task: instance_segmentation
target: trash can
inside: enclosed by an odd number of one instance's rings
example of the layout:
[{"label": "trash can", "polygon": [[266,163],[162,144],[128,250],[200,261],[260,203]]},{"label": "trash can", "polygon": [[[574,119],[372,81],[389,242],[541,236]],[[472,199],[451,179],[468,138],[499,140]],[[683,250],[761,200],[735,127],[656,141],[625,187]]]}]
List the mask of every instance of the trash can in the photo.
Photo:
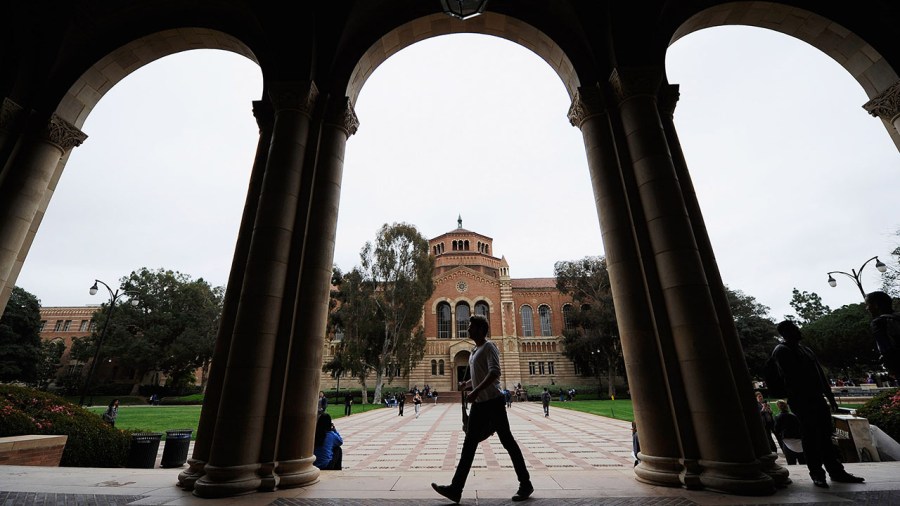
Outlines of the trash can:
[{"label": "trash can", "polygon": [[131,444],[128,456],[126,468],[143,468],[152,469],[155,463],[162,434],[160,433],[133,433],[131,439]]},{"label": "trash can", "polygon": [[176,430],[167,430],[165,442],[160,467],[164,468],[179,467],[185,464],[191,440],[192,429],[178,429]]}]

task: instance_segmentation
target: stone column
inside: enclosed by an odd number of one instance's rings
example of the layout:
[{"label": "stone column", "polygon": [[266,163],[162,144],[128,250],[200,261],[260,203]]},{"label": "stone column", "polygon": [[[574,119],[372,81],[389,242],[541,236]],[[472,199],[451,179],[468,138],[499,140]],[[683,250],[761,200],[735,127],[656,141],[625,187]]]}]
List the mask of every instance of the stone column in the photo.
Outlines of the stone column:
[{"label": "stone column", "polygon": [[189,468],[179,474],[178,485],[188,490],[193,490],[194,483],[205,473],[204,469],[209,457],[222,390],[234,326],[236,312],[244,279],[251,238],[259,201],[259,197],[271,139],[274,119],[270,104],[266,101],[255,101],[252,108],[260,130],[260,137],[248,186],[248,190],[223,303],[223,312],[219,327],[197,433],[192,455],[188,462]]},{"label": "stone column", "polygon": [[634,470],[641,481],[658,485],[679,486],[682,466],[679,462],[681,451],[662,361],[658,347],[652,314],[648,305],[648,297],[640,253],[638,249],[633,220],[616,150],[616,145],[602,91],[596,86],[578,88],[568,115],[571,124],[582,131],[607,261],[617,320],[641,444],[642,463]]},{"label": "stone column", "polygon": [[12,290],[15,280],[12,276],[15,270],[15,264],[26,241],[36,215],[46,197],[49,185],[61,159],[72,148],[81,144],[88,137],[74,126],[54,114],[38,131],[25,138],[16,155],[4,171],[3,184],[0,188],[0,303],[0,308],[5,308]]},{"label": "stone column", "polygon": [[707,279],[722,333],[724,344],[743,408],[746,422],[749,429],[756,455],[762,464],[762,471],[771,477],[777,486],[784,485],[790,482],[788,470],[776,464],[777,455],[772,452],[759,417],[758,408],[752,388],[752,379],[746,365],[744,355],[725,290],[699,204],[679,141],[673,119],[675,106],[679,97],[679,85],[666,85],[660,91],[658,103],[663,127],[681,190]]},{"label": "stone column", "polygon": [[359,123],[349,99],[345,97],[340,100],[329,100],[322,129],[315,172],[309,199],[300,275],[297,292],[286,386],[276,471],[282,488],[305,486],[318,480],[319,470],[311,465],[315,459],[313,448],[317,411],[317,396],[322,367],[322,356],[327,322],[334,251],[346,140],[357,131]]},{"label": "stone column", "polygon": [[[0,106],[0,189],[3,185],[3,180],[6,173],[4,169],[7,165],[7,161],[12,159],[13,147],[16,143],[17,133],[24,122],[26,114],[23,108],[15,102],[8,98],[4,98]],[[5,304],[0,307],[0,314],[2,314],[2,309]]]},{"label": "stone column", "polygon": [[[670,328],[675,358],[679,367],[700,453],[701,483],[705,488],[738,494],[771,494],[774,490],[773,479],[761,472],[743,412],[739,391],[735,384],[710,290],[657,109],[656,97],[662,78],[661,67],[614,69],[610,81],[617,99],[627,146],[648,232]],[[673,362],[669,357],[664,357],[667,363]]]},{"label": "stone column", "polygon": [[873,116],[878,117],[890,124],[900,133],[900,81],[898,81],[878,95],[863,105],[863,108]]},{"label": "stone column", "polygon": [[291,239],[296,229],[295,218],[312,108],[318,93],[312,82],[275,84],[268,92],[276,114],[271,143],[238,304],[209,459],[204,475],[194,483],[194,494],[203,497],[219,497],[236,495],[253,491],[261,487],[260,468],[260,451],[267,414],[272,367],[289,260]]}]

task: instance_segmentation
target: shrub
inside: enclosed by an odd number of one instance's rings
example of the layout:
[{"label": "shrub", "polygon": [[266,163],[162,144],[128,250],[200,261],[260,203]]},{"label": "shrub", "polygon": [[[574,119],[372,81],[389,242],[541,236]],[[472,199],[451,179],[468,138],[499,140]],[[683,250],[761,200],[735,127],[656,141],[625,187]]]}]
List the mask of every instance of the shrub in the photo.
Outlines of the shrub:
[{"label": "shrub", "polygon": [[195,405],[203,403],[204,396],[201,394],[195,394],[181,397],[164,397],[160,399],[160,405]]},{"label": "shrub", "polygon": [[68,435],[60,465],[71,467],[121,467],[125,465],[130,445],[130,432],[119,430],[106,424],[100,417],[55,395],[26,388],[0,384],[0,437],[36,434],[37,435]]},{"label": "shrub", "polygon": [[867,418],[870,424],[878,426],[883,431],[895,440],[900,440],[900,388],[883,391],[875,396],[862,407],[857,410],[857,415]]}]

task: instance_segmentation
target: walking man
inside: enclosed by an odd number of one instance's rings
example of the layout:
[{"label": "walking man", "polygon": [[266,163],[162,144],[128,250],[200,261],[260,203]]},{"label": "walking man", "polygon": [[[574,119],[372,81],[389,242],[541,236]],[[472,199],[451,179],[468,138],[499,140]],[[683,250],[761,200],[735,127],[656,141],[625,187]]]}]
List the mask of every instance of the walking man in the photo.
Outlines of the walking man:
[{"label": "walking man", "polygon": [[499,380],[501,375],[499,352],[495,344],[487,339],[490,332],[488,320],[483,315],[471,315],[468,329],[469,337],[473,339],[476,345],[469,358],[469,368],[472,379],[458,383],[463,390],[471,390],[466,399],[471,403],[468,426],[459,462],[450,485],[439,485],[432,483],[433,490],[454,502],[459,503],[479,443],[496,432],[504,448],[510,457],[519,482],[519,488],[511,500],[522,501],[528,498],[534,491],[523,455],[511,431]]},{"label": "walking man", "polygon": [[777,331],[784,339],[784,344],[777,345],[773,352],[773,357],[784,382],[789,405],[801,423],[802,443],[808,469],[814,485],[818,487],[827,488],[826,471],[833,482],[850,483],[863,483],[865,478],[852,475],[845,470],[837,455],[837,451],[831,441],[833,427],[831,412],[837,411],[837,405],[828,381],[814,353],[807,347],[800,344],[802,336],[799,328],[792,321],[786,320],[777,325]]},{"label": "walking man", "polygon": [[345,416],[350,416],[351,414],[351,408],[353,400],[352,394],[348,391],[345,396],[345,400],[344,404],[345,408]]},{"label": "walking man", "polygon": [[545,387],[543,392],[541,396],[542,404],[545,417],[549,417],[549,408],[551,396],[547,387]]}]

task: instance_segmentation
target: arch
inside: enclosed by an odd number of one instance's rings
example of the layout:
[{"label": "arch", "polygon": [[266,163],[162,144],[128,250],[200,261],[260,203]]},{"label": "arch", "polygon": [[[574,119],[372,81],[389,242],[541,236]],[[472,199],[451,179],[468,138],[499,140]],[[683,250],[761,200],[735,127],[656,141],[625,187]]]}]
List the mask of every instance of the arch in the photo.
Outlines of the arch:
[{"label": "arch", "polygon": [[490,307],[488,303],[484,300],[478,300],[474,306],[474,313],[480,315],[485,316],[490,322]]},{"label": "arch", "polygon": [[522,326],[522,337],[534,337],[533,315],[533,311],[530,305],[523,305],[520,309],[520,315]]},{"label": "arch", "polygon": [[442,301],[437,304],[437,314],[436,318],[437,328],[437,338],[450,338],[452,333],[451,332],[452,317],[450,304],[448,302]]},{"label": "arch", "polygon": [[[815,47],[833,59],[850,73],[863,89],[870,100],[874,101],[900,81],[897,71],[874,47],[856,33],[834,21],[817,13],[797,7],[773,2],[747,2],[724,3],[699,11],[681,23],[671,37],[669,45],[689,34],[706,28],[729,25],[742,25],[770,29],[801,40]],[[895,144],[900,148],[900,135],[893,124],[894,117],[881,117]],[[865,106],[873,115],[878,115],[871,109],[878,105],[870,103]]]},{"label": "arch", "polygon": [[573,324],[571,318],[571,314],[574,309],[572,304],[567,303],[563,305],[562,310],[564,331],[568,331],[573,329]]},{"label": "arch", "polygon": [[443,360],[439,360],[438,363],[438,375],[443,376],[445,375],[445,361]]},{"label": "arch", "polygon": [[538,307],[539,318],[541,329],[541,336],[552,336],[551,310],[549,306],[545,304],[543,304]]},{"label": "arch", "polygon": [[467,302],[461,301],[456,304],[455,310],[456,322],[456,338],[468,338],[468,325],[471,312],[470,306]]},{"label": "arch", "polygon": [[433,359],[432,361],[431,359],[431,374],[432,376],[436,376],[437,374],[437,361]]},{"label": "arch", "polygon": [[[532,51],[548,63],[561,78],[571,99],[581,84],[573,63],[559,44],[550,36],[531,25],[507,15],[493,12],[486,12],[479,16],[465,21],[465,32],[496,36],[521,45]],[[354,104],[361,89],[377,67],[392,55],[414,43],[434,37],[456,33],[459,25],[448,22],[444,13],[436,13],[406,22],[392,29],[371,44],[360,57],[349,75],[346,94]]]}]

